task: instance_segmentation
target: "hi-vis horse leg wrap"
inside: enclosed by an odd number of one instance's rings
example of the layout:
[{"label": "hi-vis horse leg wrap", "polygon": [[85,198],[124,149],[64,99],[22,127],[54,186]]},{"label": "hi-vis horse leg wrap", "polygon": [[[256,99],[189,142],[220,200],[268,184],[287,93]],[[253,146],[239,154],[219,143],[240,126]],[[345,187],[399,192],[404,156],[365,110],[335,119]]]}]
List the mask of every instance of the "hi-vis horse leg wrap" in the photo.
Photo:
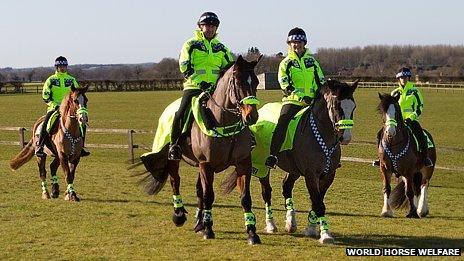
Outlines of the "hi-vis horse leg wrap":
[{"label": "hi-vis horse leg wrap", "polygon": [[309,225],[317,225],[318,221],[318,218],[314,210],[310,210],[310,212],[308,214],[308,221]]},{"label": "hi-vis horse leg wrap", "polygon": [[183,206],[183,201],[181,195],[173,195],[173,202],[174,208],[178,209],[179,208],[183,207],[184,205]]},{"label": "hi-vis horse leg wrap", "polygon": [[327,231],[329,230],[329,226],[327,220],[325,216],[323,216],[318,218],[318,222],[320,227],[320,231],[323,232],[323,231]]},{"label": "hi-vis horse leg wrap", "polygon": [[272,207],[266,203],[265,206],[266,216],[266,220],[274,219],[273,218],[273,214]]},{"label": "hi-vis horse leg wrap", "polygon": [[246,212],[245,214],[244,212],[245,226],[248,227],[250,225],[255,226],[256,222],[256,218],[254,214],[251,212]]},{"label": "hi-vis horse leg wrap", "polygon": [[205,225],[212,225],[213,223],[213,221],[212,210],[204,210],[203,215],[203,221]]},{"label": "hi-vis horse leg wrap", "polygon": [[67,190],[68,193],[75,192],[74,187],[72,183],[70,183],[69,185],[68,183]]},{"label": "hi-vis horse leg wrap", "polygon": [[285,200],[285,204],[286,210],[294,210],[294,207],[293,198],[288,198]]},{"label": "hi-vis horse leg wrap", "polygon": [[54,184],[58,184],[59,182],[59,180],[58,176],[54,175],[56,176],[52,176],[51,179],[51,183]]},{"label": "hi-vis horse leg wrap", "polygon": [[43,193],[47,192],[47,187],[48,185],[46,181],[42,181],[41,184],[42,191]]}]

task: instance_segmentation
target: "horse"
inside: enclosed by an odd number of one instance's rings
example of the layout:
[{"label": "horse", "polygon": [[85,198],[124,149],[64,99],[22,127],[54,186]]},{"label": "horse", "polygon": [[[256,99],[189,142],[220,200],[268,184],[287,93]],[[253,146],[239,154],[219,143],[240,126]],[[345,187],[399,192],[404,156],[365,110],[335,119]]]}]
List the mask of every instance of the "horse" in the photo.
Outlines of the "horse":
[{"label": "horse", "polygon": [[[285,230],[290,233],[296,232],[297,226],[292,196],[292,191],[296,180],[301,176],[305,177],[305,182],[312,205],[308,218],[309,223],[304,235],[318,237],[317,224],[320,224],[320,243],[332,243],[334,239],[329,231],[328,222],[325,216],[324,196],[334,179],[336,171],[340,163],[341,152],[340,143],[346,146],[351,140],[351,129],[353,125],[353,113],[356,107],[353,95],[358,83],[357,79],[352,85],[334,80],[329,79],[326,84],[321,87],[311,107],[302,114],[297,126],[293,140],[293,148],[289,150],[284,150],[279,153],[277,166],[286,172],[283,184],[283,195],[285,199],[286,211],[286,221]],[[266,205],[266,233],[272,233],[277,231],[272,213],[271,202],[272,189],[270,185],[269,172],[266,177],[260,179],[263,199]],[[237,184],[241,191],[243,182],[236,172],[232,172],[223,183],[224,193],[230,193]]]},{"label": "horse", "polygon": [[[378,146],[378,154],[380,161],[380,170],[383,181],[383,187],[384,201],[381,214],[382,217],[393,217],[392,207],[396,209],[401,208],[409,203],[409,212],[406,217],[411,218],[416,218],[425,217],[429,212],[427,196],[429,183],[434,171],[434,167],[436,160],[436,151],[435,146],[428,149],[428,155],[433,162],[433,166],[425,168],[418,152],[418,145],[414,142],[414,138],[411,131],[404,122],[398,101],[399,97],[393,97],[388,94],[383,94],[379,93],[380,102],[378,106],[378,111],[382,115],[383,125]],[[392,173],[401,178],[392,192],[390,184]],[[432,136],[428,132],[424,130],[431,141],[434,144]]]},{"label": "horse", "polygon": [[[215,196],[213,189],[214,174],[224,170],[230,166],[235,166],[239,175],[244,177],[245,181],[244,189],[241,195],[241,204],[243,208],[249,244],[258,244],[262,242],[256,232],[256,219],[251,209],[252,205],[250,191],[250,183],[252,167],[251,161],[252,135],[248,127],[256,122],[258,118],[257,106],[259,102],[256,97],[256,90],[259,82],[254,70],[261,57],[254,61],[248,62],[240,55],[232,65],[221,72],[214,94],[207,94],[206,108],[216,125],[213,136],[206,135],[197,121],[193,121],[190,133],[180,143],[183,161],[199,169],[196,186],[198,205],[196,216],[195,232],[203,234],[204,239],[214,239],[212,208]],[[147,194],[157,194],[161,189],[169,176],[173,191],[174,207],[173,222],[178,226],[182,226],[186,220],[186,213],[180,193],[179,161],[167,161],[167,145],[157,155],[157,159],[142,159],[149,174],[140,182],[145,185]],[[218,128],[224,132],[217,132]],[[146,167],[151,164],[156,166]]]},{"label": "horse", "polygon": [[[50,139],[46,139],[45,153],[50,156],[54,157],[50,165],[51,179],[51,195],[48,189],[48,185],[46,179],[46,157],[36,157],[40,175],[42,190],[42,199],[58,198],[60,193],[57,172],[58,167],[61,166],[66,176],[67,188],[64,199],[71,201],[80,201],[73,184],[75,176],[75,172],[80,160],[81,151],[84,144],[84,139],[81,128],[88,123],[88,119],[86,106],[88,100],[86,96],[87,87],[81,88],[76,88],[72,85],[70,93],[63,99],[59,108],[60,116],[59,123],[54,126],[50,132]],[[10,169],[16,170],[29,161],[34,155],[37,144],[40,128],[47,128],[42,124],[45,116],[41,116],[34,124],[32,130],[32,137],[24,148],[10,162]]]}]

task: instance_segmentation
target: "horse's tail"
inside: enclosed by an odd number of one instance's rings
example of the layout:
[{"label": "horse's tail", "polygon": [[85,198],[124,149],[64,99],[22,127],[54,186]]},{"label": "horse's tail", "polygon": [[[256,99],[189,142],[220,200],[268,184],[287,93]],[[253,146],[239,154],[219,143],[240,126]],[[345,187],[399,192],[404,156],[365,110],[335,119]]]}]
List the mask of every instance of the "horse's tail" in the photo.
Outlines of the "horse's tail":
[{"label": "horse's tail", "polygon": [[[400,179],[397,185],[393,190],[390,196],[390,202],[391,206],[395,209],[400,209],[405,208],[409,206],[409,201],[407,200],[406,191],[406,185],[403,179]],[[420,191],[420,188],[422,180],[422,175],[420,172],[416,172],[413,176],[413,184],[414,194],[417,196]]]},{"label": "horse's tail", "polygon": [[[144,165],[146,170],[133,174],[133,176],[144,176],[139,180],[138,184],[143,187],[145,192],[150,195],[155,195],[159,193],[165,185],[167,178],[169,174],[168,167],[169,162],[166,160],[157,161],[157,155],[153,154],[147,154],[140,157],[141,161]],[[137,166],[142,164],[137,163],[132,166],[129,169]]]},{"label": "horse's tail", "polygon": [[16,170],[26,163],[33,157],[34,153],[33,139],[31,139],[27,144],[20,152],[20,153],[16,155],[13,159],[10,160],[10,167],[12,170]]},{"label": "horse's tail", "polygon": [[229,194],[234,190],[237,185],[237,181],[239,178],[238,174],[236,170],[233,171],[233,172],[229,174],[226,178],[221,184],[222,191],[223,195],[225,195]]}]

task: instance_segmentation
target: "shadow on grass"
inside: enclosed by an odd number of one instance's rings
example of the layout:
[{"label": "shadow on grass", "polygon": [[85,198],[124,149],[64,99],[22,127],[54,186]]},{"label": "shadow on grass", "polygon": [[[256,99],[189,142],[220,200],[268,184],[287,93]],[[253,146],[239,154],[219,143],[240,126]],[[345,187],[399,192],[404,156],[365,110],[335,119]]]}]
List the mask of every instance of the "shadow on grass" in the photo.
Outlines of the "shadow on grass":
[{"label": "shadow on grass", "polygon": [[453,239],[449,238],[432,236],[413,236],[391,235],[335,235],[335,245],[339,245],[357,247],[396,247],[415,248],[419,247],[426,248],[464,248],[464,238]]}]

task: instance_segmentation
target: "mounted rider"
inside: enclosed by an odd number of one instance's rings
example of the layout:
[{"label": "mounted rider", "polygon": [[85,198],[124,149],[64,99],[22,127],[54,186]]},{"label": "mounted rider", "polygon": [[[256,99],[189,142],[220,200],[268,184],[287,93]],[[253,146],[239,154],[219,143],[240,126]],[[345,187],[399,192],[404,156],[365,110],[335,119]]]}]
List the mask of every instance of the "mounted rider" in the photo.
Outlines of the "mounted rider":
[{"label": "mounted rider", "polygon": [[[399,86],[391,92],[391,96],[395,97],[399,97],[398,103],[399,103],[403,119],[405,123],[411,130],[418,141],[421,159],[425,167],[430,167],[434,164],[428,156],[428,148],[427,139],[418,120],[423,111],[424,103],[423,97],[421,93],[410,80],[412,76],[411,69],[404,67],[397,72],[396,76]],[[381,129],[377,135],[378,143],[380,142]],[[379,167],[380,161],[377,160],[372,164]]]},{"label": "mounted rider", "polygon": [[186,41],[183,46],[180,54],[179,63],[180,70],[185,78],[182,101],[179,108],[175,115],[171,133],[171,144],[169,148],[168,157],[169,160],[181,160],[181,149],[178,144],[184,122],[184,114],[190,106],[192,98],[199,95],[204,91],[213,92],[221,70],[231,65],[234,61],[229,49],[217,39],[217,29],[220,23],[216,14],[211,12],[205,12],[200,17],[197,23],[198,28],[194,33],[194,37]]},{"label": "mounted rider", "polygon": [[288,50],[288,54],[286,58],[282,60],[279,66],[278,77],[279,83],[284,94],[284,96],[282,100],[283,104],[277,124],[273,133],[270,149],[270,154],[266,160],[265,165],[270,168],[274,168],[277,163],[277,156],[284,141],[288,125],[292,118],[304,107],[310,105],[312,101],[315,97],[319,89],[325,82],[324,74],[317,60],[313,57],[308,48],[305,47],[307,43],[307,36],[303,29],[297,27],[290,30],[287,38]]},{"label": "mounted rider", "polygon": [[[52,114],[59,110],[61,102],[66,95],[71,91],[71,87],[80,88],[75,78],[68,74],[67,70],[68,62],[66,58],[62,56],[60,56],[55,59],[55,66],[56,70],[54,74],[47,78],[43,86],[42,95],[43,100],[48,106],[46,115],[44,119],[37,144],[36,149],[35,155],[39,157],[45,157],[44,148],[45,137],[49,135],[47,131],[47,126]],[[82,149],[81,153],[81,157],[90,155],[90,153]]]}]

